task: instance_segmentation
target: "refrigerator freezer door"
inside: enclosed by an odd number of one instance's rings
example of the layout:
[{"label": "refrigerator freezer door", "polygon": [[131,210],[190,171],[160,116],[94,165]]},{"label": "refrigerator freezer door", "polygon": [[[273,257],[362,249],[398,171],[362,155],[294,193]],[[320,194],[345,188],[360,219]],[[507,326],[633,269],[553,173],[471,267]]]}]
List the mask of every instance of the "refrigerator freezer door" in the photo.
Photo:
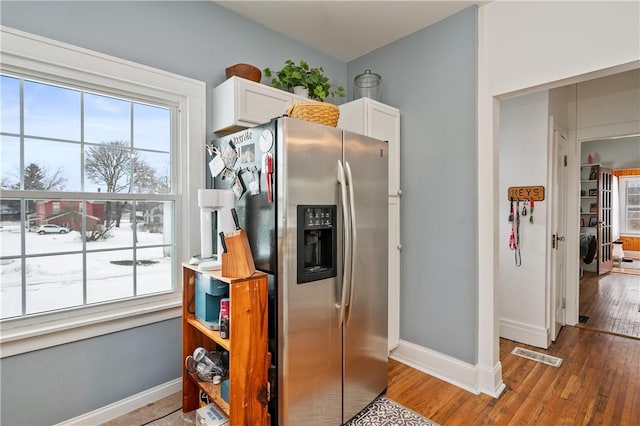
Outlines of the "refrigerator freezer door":
[{"label": "refrigerator freezer door", "polygon": [[[264,155],[275,155],[275,148],[261,143],[264,139],[263,135],[273,135],[275,131],[274,121],[236,133],[216,139],[213,143],[223,155],[226,167],[235,172],[230,176],[223,172],[216,176],[213,187],[220,189],[230,189],[237,176],[247,187],[252,169],[259,173],[259,193],[255,195],[250,195],[250,189],[246,187],[246,192],[236,202],[236,209],[240,224],[246,231],[254,260],[257,269],[270,274],[275,274],[276,250],[275,213],[275,204],[269,202],[266,184],[266,176],[261,172]],[[231,154],[234,150],[238,153],[235,156]],[[208,167],[206,174],[210,175]],[[211,188],[211,183],[206,186]]]},{"label": "refrigerator freezer door", "polygon": [[352,179],[349,183],[353,192],[353,208],[356,217],[355,224],[356,239],[354,237],[352,298],[347,309],[347,319],[343,328],[344,372],[344,423],[364,408],[376,397],[386,389],[388,350],[387,335],[388,319],[388,259],[387,255],[388,219],[387,187],[388,181],[388,143],[356,134],[344,132],[344,162],[349,165]]},{"label": "refrigerator freezer door", "polygon": [[[278,425],[338,425],[342,423],[342,370],[341,341],[342,331],[338,323],[338,307],[342,265],[337,263],[337,276],[297,284],[297,205],[333,205],[340,212],[337,177],[337,166],[342,154],[342,132],[338,129],[293,119],[285,118],[278,121],[276,163],[276,195],[278,230],[278,295],[279,341],[278,421]],[[337,260],[342,258],[342,231],[337,229]],[[338,213],[337,223],[342,223],[342,214]]]}]

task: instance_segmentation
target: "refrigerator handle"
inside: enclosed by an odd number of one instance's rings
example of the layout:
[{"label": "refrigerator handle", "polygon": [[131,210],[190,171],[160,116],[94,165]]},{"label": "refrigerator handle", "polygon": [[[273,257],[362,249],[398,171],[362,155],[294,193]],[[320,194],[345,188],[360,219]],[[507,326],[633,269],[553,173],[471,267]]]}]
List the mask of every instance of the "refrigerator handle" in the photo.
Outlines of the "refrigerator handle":
[{"label": "refrigerator handle", "polygon": [[349,298],[347,304],[347,309],[345,326],[348,326],[351,316],[353,298],[355,281],[354,278],[354,267],[353,262],[356,257],[356,246],[357,248],[356,240],[357,236],[356,217],[354,197],[354,188],[353,179],[350,166],[348,162],[345,162],[345,166],[349,191],[350,222],[351,246],[350,254],[348,259],[350,272],[349,277]]},{"label": "refrigerator handle", "polygon": [[340,329],[343,325],[345,317],[346,302],[348,291],[348,278],[351,274],[350,269],[350,263],[346,260],[350,258],[351,244],[351,238],[349,218],[347,191],[347,183],[342,163],[339,159],[338,161],[338,182],[340,185],[342,207],[344,244],[343,257],[343,266],[342,283],[341,298],[339,306],[339,313],[338,326]]}]

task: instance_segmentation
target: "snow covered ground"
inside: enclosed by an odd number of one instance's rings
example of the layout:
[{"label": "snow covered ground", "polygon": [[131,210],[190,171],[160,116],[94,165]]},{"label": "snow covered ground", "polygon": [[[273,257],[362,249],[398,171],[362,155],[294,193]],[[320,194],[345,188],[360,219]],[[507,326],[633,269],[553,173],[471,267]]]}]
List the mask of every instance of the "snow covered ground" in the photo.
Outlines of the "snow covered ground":
[{"label": "snow covered ground", "polygon": [[[144,262],[133,267],[133,232],[129,223],[122,223],[120,228],[114,228],[109,239],[86,243],[87,254],[84,263],[82,254],[63,254],[82,250],[82,240],[80,232],[72,231],[67,234],[48,234],[42,235],[32,232],[25,232],[25,252],[30,255],[34,254],[43,255],[26,259],[26,314],[83,305],[83,270],[86,270],[86,303],[94,303],[134,296],[134,272],[136,276],[137,295],[170,290],[172,286],[171,267],[171,258],[163,252],[169,248],[144,246],[165,244],[162,233],[137,232],[136,260]],[[0,261],[0,319],[21,315],[22,298],[21,277],[22,268],[21,259],[5,259]],[[0,256],[19,255],[21,250],[21,231],[19,222],[1,222],[0,227]],[[115,264],[111,261],[124,261],[124,265]],[[91,250],[106,250],[96,252]]]}]

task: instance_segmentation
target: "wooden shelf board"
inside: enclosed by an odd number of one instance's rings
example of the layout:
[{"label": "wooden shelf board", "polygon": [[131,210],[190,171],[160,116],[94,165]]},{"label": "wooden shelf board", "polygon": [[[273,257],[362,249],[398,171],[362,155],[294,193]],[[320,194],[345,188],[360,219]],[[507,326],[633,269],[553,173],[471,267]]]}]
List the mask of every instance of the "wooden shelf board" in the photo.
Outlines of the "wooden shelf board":
[{"label": "wooden shelf board", "polygon": [[250,277],[228,277],[222,276],[222,270],[199,270],[197,265],[191,265],[187,263],[183,262],[182,266],[195,272],[201,273],[201,274],[226,283],[231,284],[244,281],[248,279],[256,278],[267,275],[266,273],[259,271],[254,272]]},{"label": "wooden shelf board", "polygon": [[187,318],[187,322],[217,344],[229,352],[231,350],[231,346],[230,339],[224,339],[220,337],[219,330],[213,330],[208,327],[202,323],[193,315],[189,315]]},{"label": "wooden shelf board", "polygon": [[189,377],[199,388],[203,390],[216,405],[229,417],[230,415],[230,408],[228,403],[222,398],[221,393],[221,385],[199,380],[196,376],[189,372]]}]

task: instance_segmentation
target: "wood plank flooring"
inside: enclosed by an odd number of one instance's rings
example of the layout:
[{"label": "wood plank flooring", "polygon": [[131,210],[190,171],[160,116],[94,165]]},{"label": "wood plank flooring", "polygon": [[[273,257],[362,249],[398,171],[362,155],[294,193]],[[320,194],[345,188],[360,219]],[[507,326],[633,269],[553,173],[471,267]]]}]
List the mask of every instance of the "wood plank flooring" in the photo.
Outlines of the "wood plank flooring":
[{"label": "wood plank flooring", "polygon": [[[503,381],[507,387],[499,399],[495,399],[483,394],[475,395],[398,362],[390,361],[388,397],[425,416],[443,425],[640,425],[640,341],[627,338],[574,327],[564,327],[557,341],[547,351],[503,339],[500,345],[500,357],[503,368]],[[563,364],[557,368],[523,358],[510,353],[516,345],[562,358]]]},{"label": "wood plank flooring", "polygon": [[[640,341],[628,338],[575,327],[564,327],[555,343],[547,351],[503,339],[500,343],[500,356],[506,390],[496,399],[483,394],[476,395],[393,360],[389,361],[389,381],[387,396],[407,407],[445,426],[454,425],[605,425],[640,426]],[[157,426],[194,424],[193,412],[184,414],[180,410],[181,395],[177,394],[107,423],[111,425],[151,424]],[[563,364],[557,368],[511,354],[515,345],[562,358]],[[161,413],[173,413],[152,423],[148,422],[163,416]]]},{"label": "wood plank flooring", "polygon": [[585,273],[580,282],[580,303],[579,314],[589,318],[582,326],[593,329],[601,330],[617,334],[632,336],[640,339],[640,275],[611,272],[602,276],[592,273]]}]

